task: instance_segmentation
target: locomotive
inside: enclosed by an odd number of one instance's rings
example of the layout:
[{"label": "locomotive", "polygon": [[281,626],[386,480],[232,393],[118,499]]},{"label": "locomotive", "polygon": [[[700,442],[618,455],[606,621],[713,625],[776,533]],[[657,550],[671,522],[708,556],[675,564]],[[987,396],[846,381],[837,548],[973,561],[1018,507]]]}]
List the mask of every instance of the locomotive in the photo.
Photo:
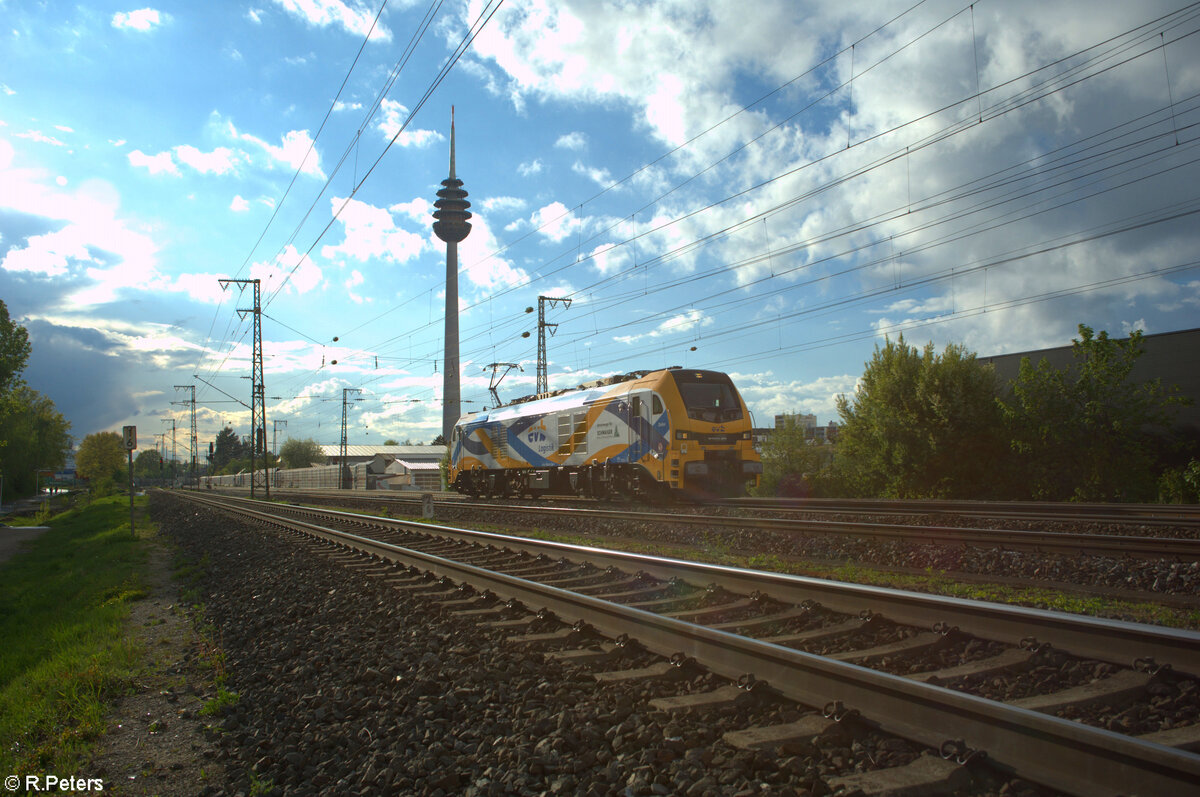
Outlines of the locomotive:
[{"label": "locomotive", "polygon": [[751,416],[727,373],[674,367],[655,371],[639,371],[586,383],[574,388],[540,394],[496,408],[465,414],[451,432],[449,483],[453,490],[475,497],[535,497],[548,493],[621,500],[660,500],[673,496],[695,498],[744,495],[762,473],[761,460],[753,445]]}]

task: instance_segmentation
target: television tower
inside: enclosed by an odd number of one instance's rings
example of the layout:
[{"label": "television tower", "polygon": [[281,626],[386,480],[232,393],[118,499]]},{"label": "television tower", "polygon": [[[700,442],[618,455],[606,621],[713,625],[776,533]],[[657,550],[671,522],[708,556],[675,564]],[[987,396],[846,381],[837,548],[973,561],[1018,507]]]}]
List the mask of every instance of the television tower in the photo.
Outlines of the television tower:
[{"label": "television tower", "polygon": [[467,220],[473,215],[466,210],[471,204],[466,200],[467,192],[462,189],[463,181],[456,178],[455,161],[455,137],[454,110],[452,105],[452,116],[450,142],[449,177],[440,184],[444,187],[437,192],[438,199],[433,205],[438,209],[431,214],[436,220],[433,224],[433,229],[438,238],[447,244],[446,266],[444,367],[443,382],[443,415],[442,432],[445,442],[449,444],[452,430],[461,413],[457,272],[458,268],[457,245],[470,233],[471,227]]}]

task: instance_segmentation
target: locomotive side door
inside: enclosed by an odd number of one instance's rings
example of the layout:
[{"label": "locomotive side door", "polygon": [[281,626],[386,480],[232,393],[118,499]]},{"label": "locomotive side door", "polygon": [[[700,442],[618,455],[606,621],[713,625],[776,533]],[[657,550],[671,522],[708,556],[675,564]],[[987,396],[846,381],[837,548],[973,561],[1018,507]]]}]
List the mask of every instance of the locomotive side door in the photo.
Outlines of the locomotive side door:
[{"label": "locomotive side door", "polygon": [[642,396],[638,394],[629,394],[628,407],[627,441],[630,463],[637,462],[645,452],[644,432],[645,428],[644,416],[646,409]]}]

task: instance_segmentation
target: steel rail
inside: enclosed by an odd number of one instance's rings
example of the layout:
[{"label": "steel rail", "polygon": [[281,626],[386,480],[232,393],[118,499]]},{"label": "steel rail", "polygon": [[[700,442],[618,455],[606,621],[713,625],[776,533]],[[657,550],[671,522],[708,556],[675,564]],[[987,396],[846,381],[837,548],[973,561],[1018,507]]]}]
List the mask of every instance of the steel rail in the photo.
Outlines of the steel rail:
[{"label": "steel rail", "polygon": [[1142,537],[1078,533],[943,527],[861,522],[770,518],[741,518],[737,517],[546,507],[512,507],[509,511],[579,514],[588,517],[735,528],[752,526],[758,529],[788,533],[853,535],[908,542],[947,545],[972,545],[982,547],[999,547],[1076,555],[1127,555],[1148,558],[1164,558],[1190,561],[1200,559],[1200,539]]},{"label": "steel rail", "polygon": [[[280,508],[317,517],[328,514],[351,522],[510,548],[536,556],[563,557],[603,569],[640,570],[663,580],[674,578],[696,584],[716,584],[740,595],[759,591],[785,603],[799,604],[809,599],[840,613],[857,614],[867,611],[882,614],[899,623],[931,628],[935,622],[967,629],[976,635],[1015,645],[1031,637],[1074,654],[1129,667],[1135,658],[1153,658],[1158,665],[1169,664],[1177,671],[1200,675],[1200,634],[1184,630],[1058,612],[793,575],[696,562],[559,542],[353,513],[289,506]],[[233,498],[247,506],[275,506],[264,502]]]},{"label": "steel rail", "polygon": [[[722,506],[752,510],[862,514],[866,513],[911,515],[936,514],[1048,521],[1081,521],[1133,525],[1200,525],[1200,506],[1177,504],[1138,504],[1110,503],[973,501],[960,499],[850,499],[828,498],[770,498],[744,497],[706,501],[702,506]],[[403,502],[418,502],[420,498],[359,490],[355,491],[285,488],[277,488],[283,493],[352,496],[360,500]],[[454,493],[438,493],[435,498],[441,502],[481,506],[492,506]],[[563,497],[565,501],[580,500],[588,504],[601,502]]]},{"label": "steel rail", "polygon": [[1176,504],[1150,504],[1043,502],[1024,501],[1018,502],[922,499],[753,498],[732,498],[713,501],[717,505],[790,511],[903,513],[908,514],[945,514],[1034,519],[1061,519],[1154,524],[1175,523],[1200,524],[1200,506]]},{"label": "steel rail", "polygon": [[730,680],[750,672],[787,697],[815,707],[836,701],[862,712],[863,718],[884,730],[938,749],[947,741],[961,739],[969,748],[984,751],[997,765],[1035,782],[1077,795],[1116,794],[1193,795],[1200,778],[1200,756],[1036,712],[705,627],[398,546],[245,507],[234,507],[187,493],[186,498],[300,531],[389,560],[400,561],[551,611],[568,622],[581,621],[608,635],[630,634],[655,653],[666,656],[681,652]]},{"label": "steel rail", "polygon": [[[910,543],[997,548],[1069,555],[1130,556],[1137,558],[1167,559],[1190,562],[1200,560],[1200,539],[1154,537],[1020,530],[927,526],[867,522],[755,517],[736,517],[606,509],[479,503],[468,503],[461,507],[508,513],[532,513],[598,519],[710,526],[724,528],[746,528],[807,535],[827,534],[864,537]],[[354,500],[386,504],[395,500],[368,496],[353,496]]]}]

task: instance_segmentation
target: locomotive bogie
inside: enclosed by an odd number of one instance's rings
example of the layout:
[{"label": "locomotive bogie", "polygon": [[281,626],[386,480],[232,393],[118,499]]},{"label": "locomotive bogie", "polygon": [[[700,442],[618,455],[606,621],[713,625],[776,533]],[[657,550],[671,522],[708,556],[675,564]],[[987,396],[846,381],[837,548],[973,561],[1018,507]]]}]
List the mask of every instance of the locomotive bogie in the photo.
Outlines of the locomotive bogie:
[{"label": "locomotive bogie", "polygon": [[743,494],[762,469],[750,435],[751,418],[727,375],[716,372],[672,369],[628,375],[462,417],[452,433],[450,487],[469,495],[536,497],[547,492],[599,498],[656,500],[672,493],[706,496]]}]

